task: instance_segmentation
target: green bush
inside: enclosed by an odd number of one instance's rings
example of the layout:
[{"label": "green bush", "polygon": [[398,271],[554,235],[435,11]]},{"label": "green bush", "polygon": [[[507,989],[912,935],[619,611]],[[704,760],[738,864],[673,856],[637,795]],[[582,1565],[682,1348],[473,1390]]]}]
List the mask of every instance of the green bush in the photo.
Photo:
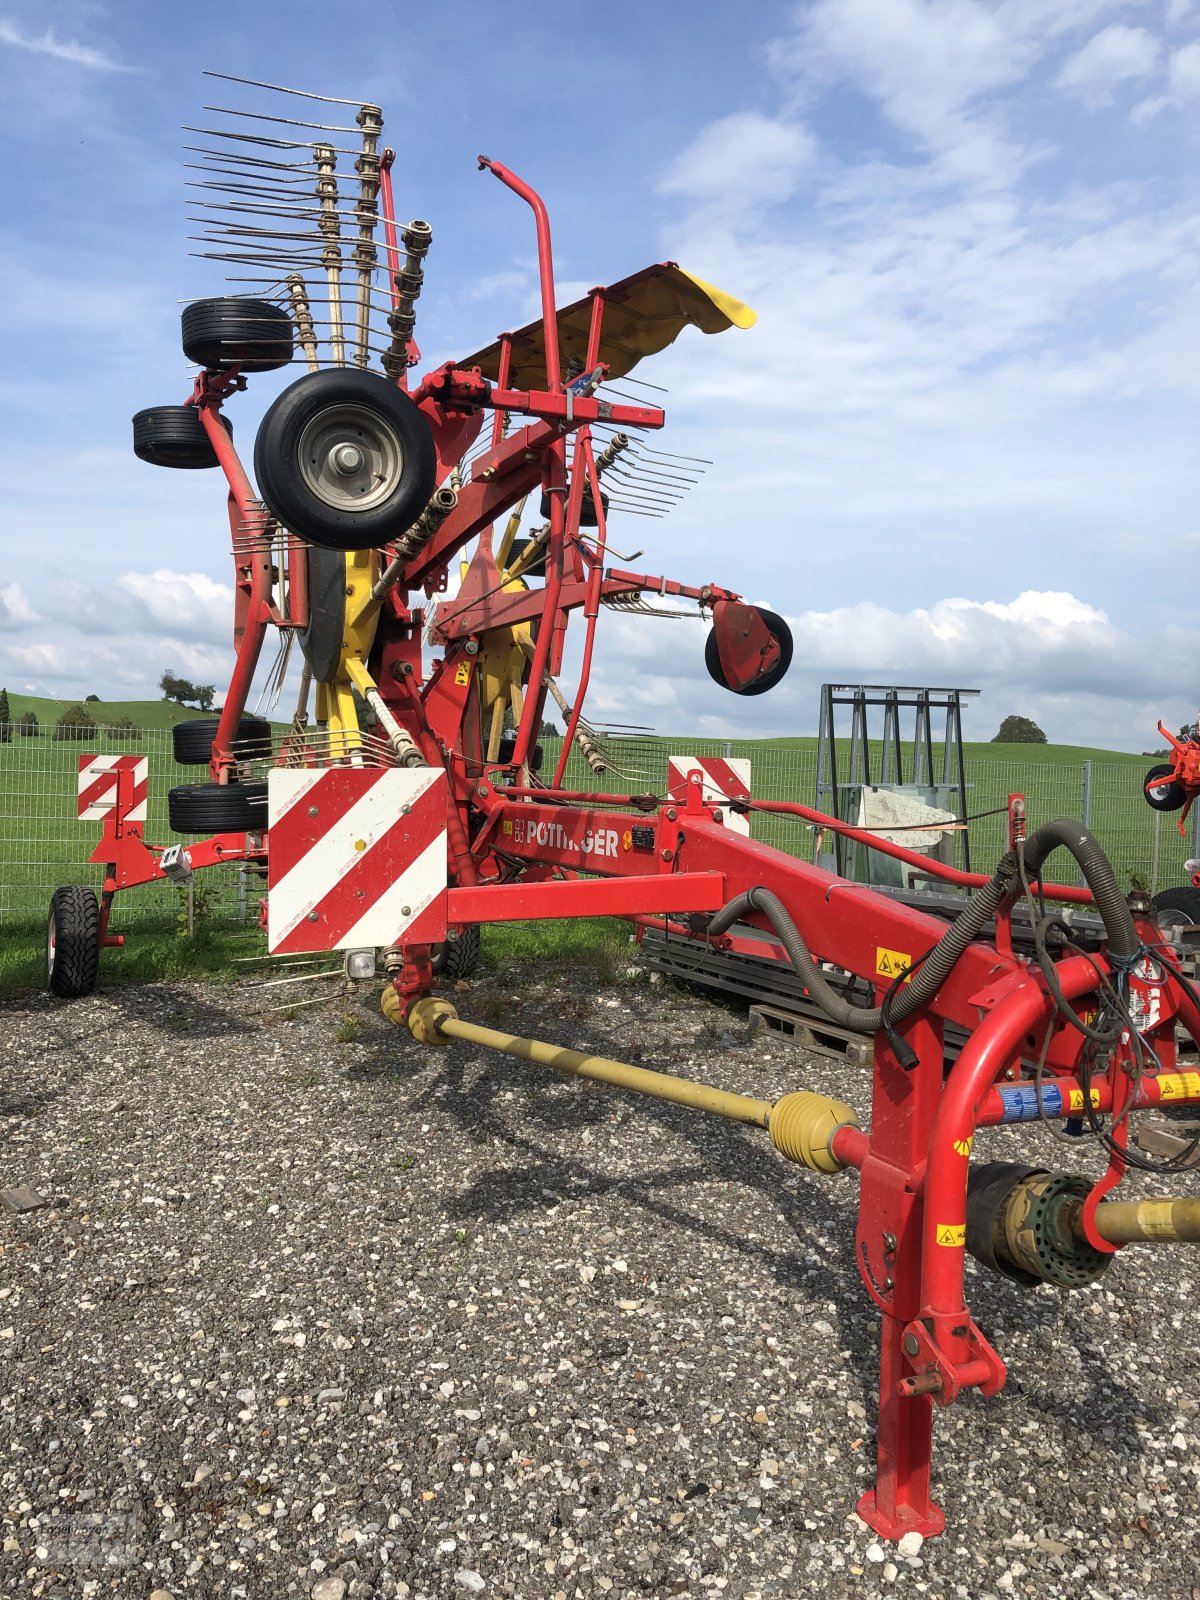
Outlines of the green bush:
[{"label": "green bush", "polygon": [[64,710],[56,723],[53,736],[55,740],[82,740],[96,731],[96,722],[83,704],[75,703]]}]

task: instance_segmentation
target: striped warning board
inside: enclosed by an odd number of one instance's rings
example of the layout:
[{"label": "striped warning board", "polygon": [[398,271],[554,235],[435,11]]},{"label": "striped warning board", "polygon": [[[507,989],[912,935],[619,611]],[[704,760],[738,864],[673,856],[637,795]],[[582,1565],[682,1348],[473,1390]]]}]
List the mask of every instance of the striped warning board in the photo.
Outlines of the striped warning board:
[{"label": "striped warning board", "polygon": [[337,768],[314,770],[272,770],[268,777],[268,932],[270,952],[283,954],[442,941],[446,938],[447,839],[445,774],[440,770]]},{"label": "striped warning board", "polygon": [[[689,772],[699,770],[703,775],[702,798],[706,804],[722,806],[730,799],[750,799],[751,764],[749,759],[739,758],[668,756],[667,780],[670,799],[682,803],[686,797]],[[734,831],[747,835],[750,831],[748,815],[725,809],[724,822]]]},{"label": "striped warning board", "polygon": [[77,800],[77,815],[80,820],[101,820],[116,807],[118,796],[118,773],[123,771],[132,773],[131,804],[124,814],[124,821],[145,822],[147,814],[148,757],[135,755],[84,754],[78,758]]}]

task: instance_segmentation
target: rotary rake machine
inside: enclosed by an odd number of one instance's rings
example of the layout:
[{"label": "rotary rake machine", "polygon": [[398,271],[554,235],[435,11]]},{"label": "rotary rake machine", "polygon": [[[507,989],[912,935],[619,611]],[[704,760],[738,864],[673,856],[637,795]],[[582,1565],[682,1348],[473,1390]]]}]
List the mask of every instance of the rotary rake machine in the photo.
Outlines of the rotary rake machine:
[{"label": "rotary rake machine", "polygon": [[[384,1013],[430,1047],[460,1039],[762,1129],[779,1155],[818,1174],[856,1173],[861,1188],[854,1257],[881,1324],[877,1478],[857,1509],[882,1536],[937,1533],[945,1521],[930,1492],[933,1414],[971,1389],[998,1394],[1007,1369],[965,1304],[966,1254],[1020,1286],[1093,1284],[1129,1242],[1200,1240],[1200,1200],[1115,1198],[1128,1169],[1152,1164],[1130,1144],[1131,1124],[1141,1109],[1200,1101],[1200,1076],[1177,1058],[1179,1030],[1200,1040],[1200,1001],[1144,899],[1124,895],[1100,846],[1078,823],[1059,819],[1027,832],[1024,798],[1009,797],[1009,848],[991,875],[963,872],[795,802],[731,802],[842,834],[969,892],[952,921],[756,842],[705,796],[699,771],[675,794],[597,792],[606,751],[581,715],[603,608],[689,610],[711,622],[705,658],[713,678],[738,695],[767,691],[787,670],[792,644],[780,619],[714,583],[695,586],[610,565],[609,515],[658,513],[696,473],[645,442],[665,416],[615,386],[691,324],[710,334],[754,322],[742,304],[667,262],[557,308],[547,210],[531,187],[495,160],[479,163],[534,212],[542,317],[416,379],[415,312],[431,230],[397,223],[380,111],[366,104],[336,127],[267,114],[208,130],[197,161],[206,253],[233,261],[256,292],[191,303],[183,313],[184,350],[201,369],[185,405],[144,411],[133,421],[137,454],[165,467],[219,467],[226,479],[236,578],[235,670],[218,720],[180,724],[187,756],[209,760],[209,781],[171,790],[171,827],[197,841],[160,847],[145,840],[136,767],[89,770],[92,798],[108,782],[96,862],[106,864],[103,895],[60,889],[51,916],[50,982],[62,994],[90,987],[116,892],[229,860],[266,867],[272,952],[385,951]],[[869,1130],[849,1102],[797,1089],[772,1102],[470,1024],[435,990],[435,970],[485,922],[612,915],[721,951],[753,931],[837,1024],[874,1039]],[[1099,1178],[971,1157],[980,1127],[1041,1121],[1100,1148]],[[291,730],[268,759],[246,698],[270,629],[304,656]],[[256,435],[253,488],[223,409],[249,378],[298,358],[307,368],[272,402]],[[537,735],[548,695],[567,723],[554,770],[539,771]],[[570,699],[558,684],[568,623],[583,613],[582,665]],[[1052,851],[1072,856],[1085,886],[1054,885],[1043,874]],[[533,495],[540,515],[521,538],[522,508]],[[590,787],[565,786],[572,753]],[[354,177],[340,187],[336,164],[350,156]],[[962,1042],[948,1071],[946,1030]],[[1055,907],[1091,907],[1081,922]]]}]

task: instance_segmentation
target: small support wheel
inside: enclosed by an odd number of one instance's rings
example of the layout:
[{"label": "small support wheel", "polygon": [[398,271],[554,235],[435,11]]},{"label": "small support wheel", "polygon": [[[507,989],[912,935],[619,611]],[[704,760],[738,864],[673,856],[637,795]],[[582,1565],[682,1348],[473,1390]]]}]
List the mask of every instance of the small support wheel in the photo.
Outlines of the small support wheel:
[{"label": "small support wheel", "polygon": [[224,370],[236,366],[244,373],[271,371],[287,365],[293,356],[293,324],[289,314],[270,302],[232,296],[199,300],[185,307],[181,316],[183,350],[186,356],[207,370]]},{"label": "small support wheel", "polygon": [[[212,757],[213,743],[219,724],[218,718],[191,718],[175,723],[172,728],[174,761],[183,766],[207,765]],[[269,758],[272,753],[272,730],[269,722],[259,717],[246,716],[240,719],[233,741],[233,755],[240,760]]]},{"label": "small support wheel", "polygon": [[481,951],[481,932],[479,924],[467,924],[462,929],[457,939],[433,945],[431,949],[431,969],[434,976],[455,980],[469,977],[478,964]]},{"label": "small support wheel", "polygon": [[267,783],[256,781],[223,784],[211,783],[176,786],[168,791],[169,825],[174,832],[191,835],[230,832],[263,831],[267,825]]},{"label": "small support wheel", "polygon": [[714,681],[733,692],[745,696],[756,696],[767,692],[778,684],[789,670],[793,655],[793,639],[789,626],[779,615],[760,606],[747,609],[753,610],[778,646],[778,655],[774,663],[751,682],[740,686],[726,675],[721,660],[717,623],[710,631],[705,642],[705,666]]},{"label": "small support wheel", "polygon": [[1162,929],[1200,925],[1200,890],[1186,885],[1161,891],[1152,897],[1155,910],[1155,919]]},{"label": "small support wheel", "polygon": [[100,913],[97,895],[89,887],[72,886],[58,888],[52,896],[47,926],[46,969],[48,986],[53,993],[63,998],[79,998],[92,992],[97,980],[100,949]]},{"label": "small support wheel", "polygon": [[342,551],[376,548],[408,529],[424,509],[435,486],[437,463],[430,425],[410,398],[381,375],[365,370],[327,369],[301,377],[277,398],[264,417],[257,436],[254,455],[255,474],[263,500],[282,525],[311,543]]},{"label": "small support wheel", "polygon": [[1161,812],[1172,812],[1181,809],[1187,798],[1186,790],[1174,777],[1174,768],[1168,764],[1161,764],[1149,769],[1144,780],[1144,793],[1147,803],[1154,809]]},{"label": "small support wheel", "polygon": [[[134,455],[150,464],[188,470],[216,467],[219,462],[196,408],[189,406],[161,406],[142,410],[132,418]],[[232,436],[232,424],[226,416],[218,413],[218,418],[225,431]]]}]

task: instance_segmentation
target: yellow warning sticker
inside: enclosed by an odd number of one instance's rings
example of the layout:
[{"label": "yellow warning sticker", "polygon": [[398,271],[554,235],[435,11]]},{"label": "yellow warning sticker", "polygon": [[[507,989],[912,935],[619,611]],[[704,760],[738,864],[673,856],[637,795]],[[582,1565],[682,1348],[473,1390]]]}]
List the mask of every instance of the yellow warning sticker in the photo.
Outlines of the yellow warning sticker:
[{"label": "yellow warning sticker", "polygon": [[[1084,1097],[1082,1089],[1074,1088],[1067,1092],[1068,1111],[1073,1112],[1081,1111],[1084,1106]],[[1100,1090],[1096,1087],[1092,1087],[1089,1092],[1090,1105],[1094,1108],[1098,1107],[1100,1103]]]},{"label": "yellow warning sticker", "polygon": [[462,660],[456,668],[454,681],[457,686],[462,686],[469,683],[471,670],[470,663]]},{"label": "yellow warning sticker", "polygon": [[625,830],[622,835],[621,843],[623,851],[627,852],[631,851],[633,842],[631,830]]},{"label": "yellow warning sticker", "polygon": [[503,835],[512,836],[514,829],[514,825],[512,819],[503,821],[501,831]]},{"label": "yellow warning sticker", "polygon": [[901,972],[905,972],[904,982],[910,981],[910,975],[906,970],[910,965],[912,957],[907,953],[881,947],[876,948],[876,971],[877,975],[888,980],[894,980]]},{"label": "yellow warning sticker", "polygon": [[1200,1074],[1192,1070],[1181,1073],[1163,1073],[1157,1079],[1161,1100],[1180,1100],[1200,1097]]},{"label": "yellow warning sticker", "polygon": [[964,1158],[969,1158],[971,1152],[973,1141],[973,1136],[962,1139],[955,1140],[953,1146],[955,1153]]},{"label": "yellow warning sticker", "polygon": [[939,1246],[952,1247],[964,1247],[966,1231],[965,1225],[941,1224],[936,1227],[936,1242]]}]

